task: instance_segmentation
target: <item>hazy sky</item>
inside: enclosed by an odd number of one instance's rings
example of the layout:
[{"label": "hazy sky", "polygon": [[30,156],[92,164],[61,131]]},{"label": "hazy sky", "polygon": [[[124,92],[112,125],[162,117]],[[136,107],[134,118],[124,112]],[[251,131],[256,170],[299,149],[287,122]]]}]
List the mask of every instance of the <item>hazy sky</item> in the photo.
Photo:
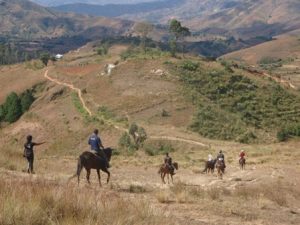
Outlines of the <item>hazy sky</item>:
[{"label": "hazy sky", "polygon": [[66,4],[76,3],[80,3],[99,4],[121,4],[138,3],[145,2],[158,1],[156,0],[30,0],[37,3],[38,3],[42,5],[49,6],[54,6]]}]

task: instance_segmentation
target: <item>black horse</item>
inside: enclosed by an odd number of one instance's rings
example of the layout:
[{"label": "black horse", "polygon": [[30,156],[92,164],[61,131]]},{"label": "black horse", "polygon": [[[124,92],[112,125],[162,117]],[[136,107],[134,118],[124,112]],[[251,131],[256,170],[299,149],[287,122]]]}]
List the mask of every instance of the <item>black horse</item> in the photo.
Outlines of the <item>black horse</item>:
[{"label": "black horse", "polygon": [[[87,151],[84,151],[79,157],[77,167],[77,172],[73,177],[77,176],[78,180],[78,184],[79,186],[80,178],[80,174],[83,168],[85,168],[87,172],[87,173],[86,177],[89,184],[90,184],[90,179],[89,181],[91,170],[92,169],[96,169],[100,186],[102,186],[101,182],[100,171],[101,170],[106,173],[107,173],[108,177],[107,178],[107,184],[109,181],[110,177],[110,173],[108,170],[107,164],[105,160],[101,157],[91,152]],[[107,158],[108,162],[110,161],[112,154],[112,149],[110,148],[106,148],[105,147],[104,152]]]},{"label": "black horse", "polygon": [[214,159],[210,161],[206,161],[204,171],[203,169],[202,173],[210,173],[208,172],[214,173],[215,165],[217,160],[215,159]]}]

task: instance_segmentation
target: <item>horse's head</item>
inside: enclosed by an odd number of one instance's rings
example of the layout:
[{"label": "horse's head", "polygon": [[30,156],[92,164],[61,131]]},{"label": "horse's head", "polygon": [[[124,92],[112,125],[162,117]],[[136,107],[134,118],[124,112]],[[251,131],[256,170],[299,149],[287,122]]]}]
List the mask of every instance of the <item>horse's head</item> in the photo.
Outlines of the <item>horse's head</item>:
[{"label": "horse's head", "polygon": [[110,162],[112,154],[113,149],[111,148],[106,148],[103,150],[106,156],[108,161]]},{"label": "horse's head", "polygon": [[173,165],[174,166],[177,171],[179,167],[179,166],[177,162],[174,162]]}]

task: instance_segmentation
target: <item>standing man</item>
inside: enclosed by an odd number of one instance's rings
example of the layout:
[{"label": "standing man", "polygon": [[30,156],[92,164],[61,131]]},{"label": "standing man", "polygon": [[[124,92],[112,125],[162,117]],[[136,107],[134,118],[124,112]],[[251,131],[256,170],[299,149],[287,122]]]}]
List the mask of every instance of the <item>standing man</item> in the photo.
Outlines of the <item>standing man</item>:
[{"label": "standing man", "polygon": [[104,152],[104,148],[101,141],[100,137],[98,135],[99,132],[98,129],[95,129],[93,134],[90,137],[88,141],[88,143],[91,147],[91,152],[92,152],[98,156],[104,159],[106,163],[107,168],[109,168],[110,167],[105,153]]},{"label": "standing man", "polygon": [[44,144],[46,142],[38,143],[32,142],[32,136],[28,134],[26,143],[24,145],[24,152],[23,156],[26,157],[26,158],[28,162],[28,167],[27,172],[31,174],[34,174],[33,166],[34,160],[34,154],[33,147],[36,146]]}]

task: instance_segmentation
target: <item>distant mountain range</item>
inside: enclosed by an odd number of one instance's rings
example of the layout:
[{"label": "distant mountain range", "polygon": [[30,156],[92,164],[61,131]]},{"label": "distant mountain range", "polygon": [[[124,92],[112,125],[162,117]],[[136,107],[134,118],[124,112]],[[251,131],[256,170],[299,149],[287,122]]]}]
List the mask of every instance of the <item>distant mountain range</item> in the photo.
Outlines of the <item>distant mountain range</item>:
[{"label": "distant mountain range", "polygon": [[139,13],[150,13],[157,10],[168,9],[178,6],[184,1],[181,0],[157,0],[159,1],[146,2],[134,4],[118,4],[96,5],[80,3],[60,5],[52,8],[55,10],[65,12],[72,12],[76,13],[96,16],[115,17],[119,17],[125,15],[133,15]]},{"label": "distant mountain range", "polygon": [[177,18],[196,33],[222,35],[240,37],[244,39],[259,36],[265,36],[269,37],[300,28],[300,0],[173,0],[175,1],[166,0],[164,1],[157,1],[149,3],[141,3],[129,6],[119,5],[93,6],[86,4],[75,4],[59,6],[54,9],[66,12],[74,12],[78,13],[102,16],[119,17],[125,19],[140,21],[141,20],[147,20],[154,23],[165,24],[172,18]]},{"label": "distant mountain range", "polygon": [[97,4],[101,5],[108,4],[133,4],[145,2],[158,1],[156,0],[112,0],[114,1],[108,0],[62,0],[31,0],[31,1],[39,4],[45,6],[56,6],[66,4],[82,3],[89,4]]},{"label": "distant mountain range", "polygon": [[115,34],[119,35],[126,32],[134,24],[131,22],[119,19],[109,19],[102,17],[93,17],[68,13],[68,14],[56,12],[50,9],[48,9],[26,0],[0,0],[0,36],[10,36],[27,39],[44,38],[42,37],[53,38],[64,36],[78,36],[83,35],[87,38],[92,38],[96,36],[107,36]]}]

